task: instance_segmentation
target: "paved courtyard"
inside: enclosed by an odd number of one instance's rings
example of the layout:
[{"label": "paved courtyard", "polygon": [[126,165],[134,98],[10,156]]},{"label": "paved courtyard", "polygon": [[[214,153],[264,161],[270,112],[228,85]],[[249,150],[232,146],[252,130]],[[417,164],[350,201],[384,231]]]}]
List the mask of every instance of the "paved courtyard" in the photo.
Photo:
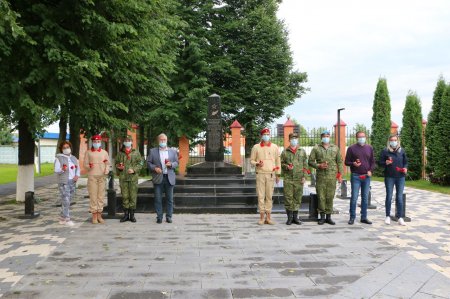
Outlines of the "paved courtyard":
[{"label": "paved courtyard", "polygon": [[155,214],[137,214],[137,223],[121,223],[117,220],[108,220],[105,225],[93,225],[88,222],[86,187],[82,181],[73,210],[75,227],[65,227],[58,224],[57,191],[55,183],[37,190],[36,195],[42,201],[35,207],[42,215],[35,220],[20,220],[16,216],[23,213],[23,205],[7,204],[14,196],[0,196],[0,298],[7,298],[281,298],[450,298],[450,196],[407,188],[407,214],[413,221],[403,228],[394,222],[389,226],[384,224],[384,185],[377,182],[372,182],[373,202],[378,209],[369,211],[369,218],[375,223],[370,226],[357,222],[352,226],[347,225],[349,200],[335,198],[335,206],[340,213],[334,216],[337,226],[306,223],[300,226],[285,226],[285,215],[274,215],[277,225],[257,226],[257,215],[222,215],[212,214],[194,215],[190,214],[174,215],[174,223],[155,224]]}]

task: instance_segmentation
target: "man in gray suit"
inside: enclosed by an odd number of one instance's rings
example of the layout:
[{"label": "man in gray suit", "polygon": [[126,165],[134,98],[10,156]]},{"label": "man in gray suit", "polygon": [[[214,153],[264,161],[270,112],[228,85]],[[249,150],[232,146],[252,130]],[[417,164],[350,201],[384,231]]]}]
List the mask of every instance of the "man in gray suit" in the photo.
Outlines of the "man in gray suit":
[{"label": "man in gray suit", "polygon": [[173,191],[175,184],[175,173],[174,169],[178,166],[178,155],[176,150],[167,147],[167,136],[163,133],[158,136],[159,147],[151,149],[147,161],[148,166],[152,174],[152,179],[154,187],[155,197],[155,208],[157,216],[157,223],[162,223],[163,214],[162,203],[162,192],[165,191],[166,203],[166,220],[168,223],[172,223],[173,204]]}]

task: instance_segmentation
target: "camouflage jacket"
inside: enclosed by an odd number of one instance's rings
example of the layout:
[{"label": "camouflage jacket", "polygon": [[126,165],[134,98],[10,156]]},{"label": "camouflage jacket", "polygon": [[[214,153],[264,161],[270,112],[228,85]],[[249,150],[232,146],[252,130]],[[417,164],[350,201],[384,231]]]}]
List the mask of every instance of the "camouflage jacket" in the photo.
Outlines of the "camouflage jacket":
[{"label": "camouflage jacket", "polygon": [[[281,155],[281,164],[282,172],[284,179],[288,180],[293,179],[300,179],[306,176],[306,169],[308,168],[306,152],[302,149],[298,147],[295,153],[290,146],[285,149]],[[294,168],[290,170],[288,167],[291,164]]]},{"label": "camouflage jacket", "polygon": [[[318,145],[314,146],[311,152],[308,160],[309,165],[317,170],[317,176],[325,177],[330,178],[336,178],[336,174],[339,173],[343,174],[343,163],[339,148],[335,145],[331,143],[327,149],[321,144]],[[319,169],[317,165],[324,162],[328,162],[328,169]]]},{"label": "camouflage jacket", "polygon": [[[141,156],[138,150],[132,149],[128,156],[125,151],[121,150],[117,155],[115,161],[115,165],[116,173],[119,177],[119,179],[127,181],[137,181],[140,172],[143,166],[143,161]],[[122,171],[117,168],[121,163],[124,165],[124,170]],[[134,174],[128,174],[128,169],[134,169]]]}]

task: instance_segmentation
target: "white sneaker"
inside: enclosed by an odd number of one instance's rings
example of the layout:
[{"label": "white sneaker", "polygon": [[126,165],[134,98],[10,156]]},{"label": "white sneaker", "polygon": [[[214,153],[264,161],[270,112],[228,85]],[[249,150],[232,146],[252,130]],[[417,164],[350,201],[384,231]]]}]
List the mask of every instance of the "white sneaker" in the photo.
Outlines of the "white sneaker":
[{"label": "white sneaker", "polygon": [[406,224],[403,219],[404,218],[399,218],[398,220],[398,224],[402,226],[406,226]]},{"label": "white sneaker", "polygon": [[59,224],[64,225],[66,224],[66,220],[64,218],[60,218],[59,220]]},{"label": "white sneaker", "polygon": [[389,216],[387,217],[386,217],[384,222],[386,223],[384,224],[390,225],[391,219]]},{"label": "white sneaker", "polygon": [[67,226],[73,227],[75,225],[73,221],[70,220],[65,223]]}]

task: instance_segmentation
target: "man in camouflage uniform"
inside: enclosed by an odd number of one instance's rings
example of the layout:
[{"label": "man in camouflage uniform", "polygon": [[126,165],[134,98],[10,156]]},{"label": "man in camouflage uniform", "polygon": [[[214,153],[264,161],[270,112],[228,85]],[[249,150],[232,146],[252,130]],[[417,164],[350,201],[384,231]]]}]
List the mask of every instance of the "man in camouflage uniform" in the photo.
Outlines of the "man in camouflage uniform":
[{"label": "man in camouflage uniform", "polygon": [[283,152],[281,156],[281,165],[284,178],[284,190],[285,206],[288,219],[287,220],[286,225],[290,225],[294,223],[300,226],[301,222],[298,218],[298,211],[300,208],[303,191],[303,187],[305,180],[305,174],[307,167],[307,159],[306,152],[298,146],[298,133],[291,133],[289,136],[290,145]]},{"label": "man in camouflage uniform", "polygon": [[132,137],[128,134],[123,141],[123,146],[117,156],[115,161],[116,165],[116,172],[119,177],[119,179],[123,201],[124,216],[120,220],[120,222],[130,221],[136,223],[136,219],[134,215],[136,207],[138,188],[138,176],[143,164],[142,158],[138,150],[132,148]]},{"label": "man in camouflage uniform", "polygon": [[[309,157],[309,165],[317,170],[317,176],[316,187],[318,199],[318,210],[320,214],[320,218],[318,222],[319,225],[326,223],[333,225],[336,223],[331,219],[331,214],[333,211],[333,201],[336,189],[336,179],[342,183],[343,164],[339,148],[336,146],[330,143],[330,132],[326,130],[321,133],[322,143],[313,147]],[[325,221],[324,214],[326,214],[326,219]]]}]

